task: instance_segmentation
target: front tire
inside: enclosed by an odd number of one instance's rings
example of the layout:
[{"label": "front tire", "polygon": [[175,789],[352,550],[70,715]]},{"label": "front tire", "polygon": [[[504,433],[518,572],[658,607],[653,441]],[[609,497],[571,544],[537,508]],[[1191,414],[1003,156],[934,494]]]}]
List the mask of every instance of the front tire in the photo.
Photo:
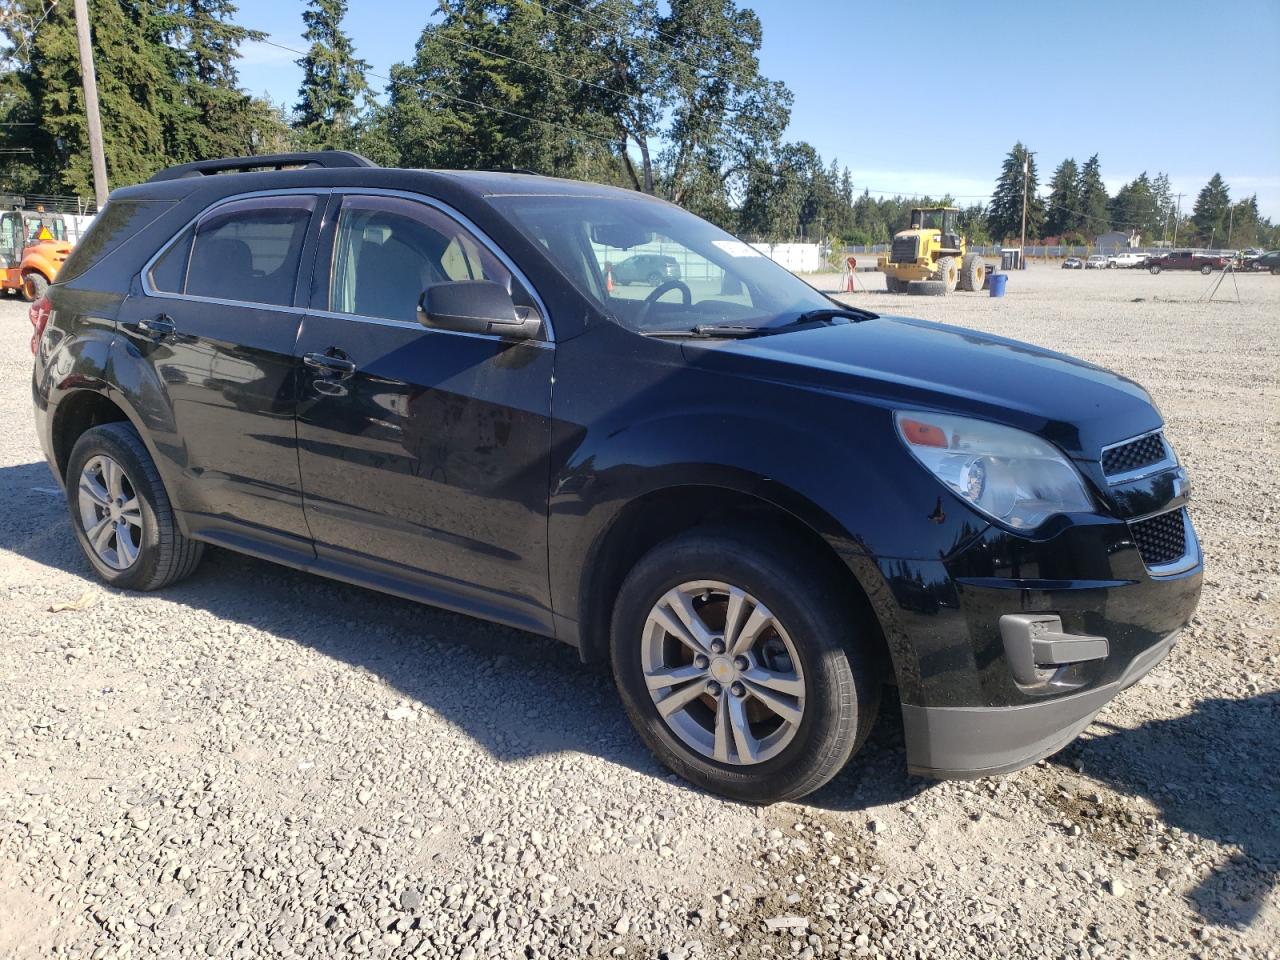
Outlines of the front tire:
[{"label": "front tire", "polygon": [[798,798],[826,784],[866,740],[878,709],[880,686],[866,627],[841,598],[849,588],[784,540],[730,530],[698,529],[657,546],[643,557],[623,582],[613,614],[611,648],[613,672],[628,716],[648,746],[667,767],[700,787],[747,803],[767,803]]},{"label": "front tire", "polygon": [[1161,271],[1161,267],[1158,265],[1150,265],[1149,270],[1150,274],[1154,275],[1158,275]]},{"label": "front tire", "polygon": [[1204,264],[1200,269],[1201,274],[1206,276],[1213,272],[1212,266],[1208,264]]},{"label": "front tire", "polygon": [[955,291],[959,282],[959,269],[955,258],[950,256],[944,256],[937,261],[935,271],[935,279],[944,282],[946,286],[946,293],[951,293]]},{"label": "front tire", "polygon": [[173,509],[154,462],[136,431],[127,423],[108,423],[82,433],[71,451],[66,474],[66,497],[76,538],[98,577],[113,586],[146,591],[162,588],[192,573],[202,556],[203,544],[186,538],[176,524]]},{"label": "front tire", "polygon": [[38,301],[46,295],[49,288],[49,282],[42,274],[33,271],[26,274],[23,278],[22,292],[24,299],[28,302]]}]

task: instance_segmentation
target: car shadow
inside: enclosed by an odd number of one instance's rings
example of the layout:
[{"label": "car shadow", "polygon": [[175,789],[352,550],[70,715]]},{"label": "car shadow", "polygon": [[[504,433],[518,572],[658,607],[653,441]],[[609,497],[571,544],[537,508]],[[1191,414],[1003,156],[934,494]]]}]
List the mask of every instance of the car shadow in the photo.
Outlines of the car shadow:
[{"label": "car shadow", "polygon": [[1200,701],[1190,713],[1176,718],[1150,720],[1135,729],[1118,728],[1105,723],[1094,724],[1094,736],[1076,742],[1054,758],[1056,763],[1081,769],[1084,774],[1128,795],[1142,796],[1160,809],[1163,821],[1171,827],[1232,849],[1229,858],[1217,867],[1188,894],[1188,902],[1206,922],[1241,930],[1251,925],[1280,878],[1280,834],[1275,825],[1280,802],[1280,692],[1269,692],[1241,699],[1214,698]]}]

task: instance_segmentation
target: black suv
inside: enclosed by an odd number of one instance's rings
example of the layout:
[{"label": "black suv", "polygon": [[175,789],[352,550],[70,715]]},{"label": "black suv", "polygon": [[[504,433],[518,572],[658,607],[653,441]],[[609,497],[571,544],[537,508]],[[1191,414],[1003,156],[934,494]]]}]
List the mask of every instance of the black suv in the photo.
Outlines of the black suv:
[{"label": "black suv", "polygon": [[[754,802],[800,797],[830,779],[867,738],[886,682],[898,686],[910,770],[938,776],[978,776],[1017,769],[1066,745],[1107,701],[1158,663],[1194,610],[1203,578],[1200,550],[1185,508],[1190,490],[1149,396],[1131,380],[1028,344],[918,320],[875,316],[829,299],[732,236],[670,204],[625,190],[519,174],[381,169],[352,154],[320,153],[197,163],[164,171],[145,184],[117,191],[33,313],[35,415],[40,439],[66,495],[74,530],[95,572],[114,586],[154,590],[192,572],[206,542],[573,643],[586,661],[609,661],[627,711],[646,742],[675,771],[704,787]],[[605,267],[656,241],[679,256],[686,272],[640,297],[613,296]]]}]

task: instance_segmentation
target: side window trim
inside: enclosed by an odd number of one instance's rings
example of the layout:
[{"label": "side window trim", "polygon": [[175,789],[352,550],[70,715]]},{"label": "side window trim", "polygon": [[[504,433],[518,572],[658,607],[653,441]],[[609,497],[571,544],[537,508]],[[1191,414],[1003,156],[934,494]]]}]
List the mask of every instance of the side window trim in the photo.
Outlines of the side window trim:
[{"label": "side window trim", "polygon": [[[304,244],[294,305],[256,304],[279,311],[337,316],[362,321],[410,326],[402,321],[386,320],[331,313],[326,309],[307,306],[315,303],[318,294],[326,307],[333,254],[332,245],[324,242],[325,237],[332,237],[341,198],[350,195],[386,196],[403,198],[437,209],[467,230],[499,260],[525,288],[533,299],[543,319],[545,339],[531,343],[555,343],[554,323],[545,301],[526,274],[505,251],[471,220],[448,204],[421,192],[369,187],[310,187],[247,192],[223,197],[201,210],[183,225],[149,258],[140,271],[140,286],[147,297],[254,306],[250,301],[232,301],[155,290],[148,279],[155,264],[183,234],[219,206],[244,199],[275,196],[315,196],[317,203],[312,218],[307,243],[316,243],[314,258],[307,264],[307,249]],[[489,339],[502,339],[497,335],[477,334],[458,334]],[[334,198],[326,206],[325,198]]]},{"label": "side window trim", "polygon": [[[310,266],[307,262],[308,247],[315,241],[319,221],[325,210],[328,197],[334,192],[332,188],[316,187],[258,191],[223,197],[200,210],[177,230],[147,261],[140,270],[139,280],[143,294],[149,298],[168,299],[229,305],[255,307],[277,311],[302,314],[308,311],[305,304],[299,305],[299,293],[308,288],[310,283]],[[300,257],[292,304],[283,305],[246,300],[237,300],[157,290],[151,283],[151,272],[162,257],[191,230],[196,230],[201,222],[225,205],[245,200],[272,197],[310,197],[315,201]]]},{"label": "side window trim", "polygon": [[[432,208],[454,221],[494,256],[530,294],[542,317],[545,335],[543,340],[526,341],[533,344],[555,342],[554,325],[545,301],[524,272],[505,251],[471,220],[448,204],[424,193],[371,187],[336,187],[331,190],[335,201],[328,209],[323,248],[316,259],[311,301],[314,306],[310,313],[359,321],[410,327],[417,325],[406,321],[380,318],[330,311],[328,298],[334,259],[334,244],[341,201],[347,197],[374,196],[402,198]],[[501,341],[500,335],[457,333],[461,335]],[[436,333],[456,333],[436,329]]]}]

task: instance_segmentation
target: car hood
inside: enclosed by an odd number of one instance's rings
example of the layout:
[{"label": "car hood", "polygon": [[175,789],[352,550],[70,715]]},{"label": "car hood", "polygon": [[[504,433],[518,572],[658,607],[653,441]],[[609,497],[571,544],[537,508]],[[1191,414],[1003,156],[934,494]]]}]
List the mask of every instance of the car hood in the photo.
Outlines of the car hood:
[{"label": "car hood", "polygon": [[792,331],[758,338],[732,341],[686,341],[683,346],[690,362],[708,368],[850,395],[895,408],[935,409],[983,418],[1037,433],[1076,458],[1097,459],[1103,446],[1161,427],[1162,421],[1147,392],[1131,380],[1085,361],[1018,341],[938,323],[899,317],[880,317],[872,320]]}]

